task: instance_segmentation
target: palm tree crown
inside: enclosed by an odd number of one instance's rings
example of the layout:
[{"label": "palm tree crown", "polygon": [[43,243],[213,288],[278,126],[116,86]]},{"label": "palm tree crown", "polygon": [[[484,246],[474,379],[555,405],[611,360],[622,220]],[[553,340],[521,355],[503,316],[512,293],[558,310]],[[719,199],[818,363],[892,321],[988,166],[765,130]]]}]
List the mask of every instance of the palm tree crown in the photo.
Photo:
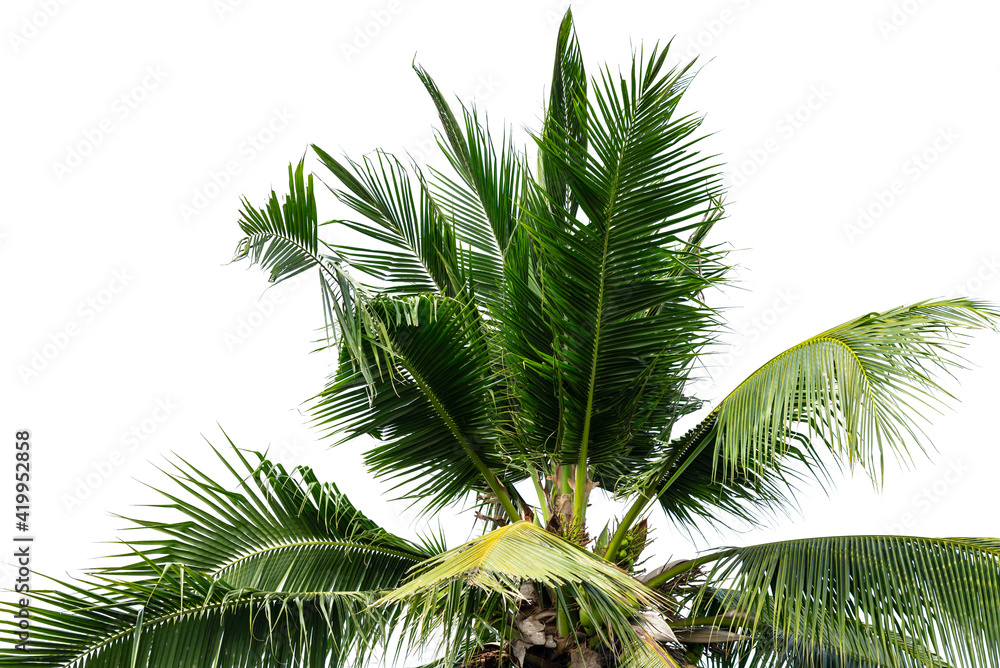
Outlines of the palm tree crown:
[{"label": "palm tree crown", "polygon": [[[131,520],[143,533],[114,564],[40,594],[30,651],[0,655],[0,665],[212,667],[360,665],[374,659],[402,662],[422,649],[435,666],[560,666],[889,667],[1000,666],[1000,539],[845,536],[722,548],[645,571],[637,563],[652,539],[645,518],[656,507],[684,529],[739,522],[757,526],[793,503],[799,481],[830,482],[832,466],[859,467],[878,482],[887,457],[905,460],[924,446],[922,414],[949,396],[938,383],[962,362],[957,354],[969,329],[994,328],[999,314],[987,304],[960,299],[928,301],[862,316],[811,337],[767,362],[710,408],[691,389],[724,320],[705,297],[727,280],[726,252],[709,234],[723,215],[721,167],[700,149],[700,118],[678,112],[692,66],[668,66],[669,47],[638,52],[626,72],[586,75],[569,11],[559,29],[551,86],[541,129],[532,135],[534,166],[506,134],[497,141],[474,107],[452,108],[424,68],[414,67],[437,109],[445,166],[423,170],[380,151],[354,162],[313,147],[347,216],[319,223],[313,178],[301,162],[289,168],[289,193],[258,208],[244,200],[236,257],[263,266],[273,284],[309,270],[318,274],[327,326],[323,346],[338,350],[339,364],[310,404],[315,425],[340,441],[370,437],[366,466],[427,514],[472,501],[481,536],[450,550],[439,536],[413,541],[389,534],[304,466],[290,472],[261,454],[233,449],[221,455],[233,480],[215,481],[184,461],[177,464],[165,505],[180,518]],[[626,501],[627,512],[604,527],[587,524],[588,499],[595,488]],[[364,242],[345,245],[342,227]]]}]

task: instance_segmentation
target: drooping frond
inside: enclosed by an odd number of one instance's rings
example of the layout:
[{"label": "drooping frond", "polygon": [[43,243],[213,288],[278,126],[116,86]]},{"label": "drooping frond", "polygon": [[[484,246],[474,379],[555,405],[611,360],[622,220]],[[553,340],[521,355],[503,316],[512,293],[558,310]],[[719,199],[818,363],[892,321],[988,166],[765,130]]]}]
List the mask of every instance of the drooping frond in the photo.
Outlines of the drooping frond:
[{"label": "drooping frond", "polygon": [[421,565],[413,578],[381,599],[383,604],[403,604],[412,609],[427,608],[431,613],[420,622],[432,628],[445,622],[440,616],[440,601],[455,595],[454,584],[463,583],[465,589],[481,590],[491,598],[516,603],[520,597],[519,586],[524,582],[532,582],[555,590],[559,607],[566,609],[572,601],[592,619],[601,620],[606,629],[600,631],[606,641],[613,637],[629,644],[639,641],[629,619],[645,608],[663,606],[666,602],[657,593],[597,556],[531,522],[521,521],[494,530],[464,545],[429,559]]},{"label": "drooping frond", "polygon": [[[776,630],[771,612],[775,604],[771,601],[760,609],[760,617],[755,620],[754,636],[709,652],[702,664],[712,668],[956,668],[928,648],[927,644],[917,638],[885,633],[885,642],[880,642],[875,631],[870,625],[855,619],[848,619],[840,626],[830,615],[816,611],[812,620],[802,619],[800,623],[792,624],[786,636]],[[714,593],[715,604],[710,604],[711,614],[731,624],[738,614],[726,608],[725,601],[739,596],[737,592],[730,590],[721,590]]]},{"label": "drooping frond", "polygon": [[[389,637],[399,609],[370,608],[371,595],[354,592],[321,591],[286,593],[236,587],[181,565],[154,567],[156,577],[139,580],[117,581],[90,578],[76,582],[57,582],[58,591],[33,591],[31,638],[26,652],[14,650],[0,654],[0,666],[51,668],[164,668],[168,666],[212,666],[216,668],[243,668],[261,665],[293,665],[305,668],[326,668],[352,664],[353,659],[364,661]],[[5,613],[4,625],[11,625]]]},{"label": "drooping frond", "polygon": [[792,484],[806,476],[823,484],[831,478],[815,447],[825,443],[846,465],[860,464],[876,479],[880,476],[887,451],[905,460],[920,443],[920,417],[949,397],[940,384],[941,376],[961,365],[956,352],[964,344],[964,330],[994,326],[998,314],[985,304],[963,300],[942,300],[871,313],[814,336],[773,358],[732,391],[699,425],[661,449],[636,486],[681,522],[720,519],[712,516],[714,508],[753,522],[752,508],[780,508],[791,503]]},{"label": "drooping frond", "polygon": [[521,580],[539,582],[555,587],[589,584],[602,590],[621,609],[631,609],[641,605],[653,605],[660,602],[658,594],[595,555],[531,522],[521,521],[498,528],[466,544],[430,558],[422,564],[416,576],[384,598],[384,602],[399,601],[461,578],[468,584],[502,595],[514,595]]},{"label": "drooping frond", "polygon": [[881,471],[887,451],[907,460],[910,446],[921,442],[920,419],[927,410],[934,410],[948,395],[940,384],[941,376],[961,365],[954,351],[963,345],[963,330],[994,327],[998,314],[984,303],[957,299],[923,302],[857,318],[819,334],[775,357],[744,381],[719,404],[714,445],[722,451],[727,471],[761,467],[774,453],[788,431],[798,425],[819,438],[851,464],[858,463],[874,475]]},{"label": "drooping frond", "polygon": [[217,481],[186,462],[176,463],[168,477],[181,489],[177,492],[160,491],[169,502],[149,507],[171,510],[180,517],[167,522],[136,518],[130,520],[143,536],[152,532],[152,537],[125,541],[131,552],[138,551],[141,558],[125,565],[116,565],[102,572],[107,578],[149,574],[150,565],[180,564],[225,581],[231,586],[279,592],[316,591],[371,591],[398,586],[408,570],[433,554],[432,550],[389,533],[366,517],[331,483],[320,483],[310,468],[299,467],[289,474],[280,464],[269,461],[261,453],[249,453],[255,464],[230,441],[236,461],[232,463],[216,451],[233,478]]},{"label": "drooping frond", "polygon": [[916,666],[949,664],[964,666],[1000,665],[1000,540],[979,538],[932,538],[888,536],[849,536],[795,540],[733,549],[723,553],[707,579],[715,586],[729,587],[716,606],[743,614],[737,625],[742,632],[765,637],[759,650],[771,655],[796,657],[799,662],[775,665],[809,665],[808,658],[842,659],[845,666],[859,660],[880,666]]},{"label": "drooping frond", "polygon": [[653,640],[647,633],[640,632],[638,641],[631,643],[619,658],[618,664],[619,668],[681,668],[681,664],[661,645]]},{"label": "drooping frond", "polygon": [[[492,490],[505,465],[492,424],[491,388],[497,380],[489,372],[489,359],[477,311],[455,300],[426,296],[403,300],[377,300],[368,304],[383,325],[378,337],[371,342],[385,354],[385,371],[372,382],[373,397],[357,371],[342,369],[318,398],[313,413],[319,425],[350,438],[369,434],[380,441],[366,453],[366,463],[376,476],[387,477],[407,487],[410,494],[425,500],[429,508],[439,508],[462,498],[471,491]],[[512,493],[501,489],[505,498]]]},{"label": "drooping frond", "polygon": [[[339,330],[341,344],[349,351],[353,360],[362,361],[365,357],[362,347],[362,333],[375,327],[360,304],[364,292],[343,269],[339,259],[328,254],[328,247],[319,239],[317,211],[312,175],[303,176],[304,163],[300,161],[296,167],[289,167],[289,191],[282,203],[273,190],[266,206],[260,209],[255,208],[244,198],[239,225],[245,236],[238,244],[233,261],[247,259],[269,272],[270,283],[277,283],[313,268],[318,268],[328,339],[336,338]],[[367,379],[370,371],[366,364],[360,364],[360,369]]]}]

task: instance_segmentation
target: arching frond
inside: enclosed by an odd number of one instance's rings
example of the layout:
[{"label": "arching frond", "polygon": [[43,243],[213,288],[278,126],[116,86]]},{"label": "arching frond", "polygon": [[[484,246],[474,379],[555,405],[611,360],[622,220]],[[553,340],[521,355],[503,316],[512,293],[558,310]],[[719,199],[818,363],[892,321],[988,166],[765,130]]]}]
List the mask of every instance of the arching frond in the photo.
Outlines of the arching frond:
[{"label": "arching frond", "polygon": [[[367,386],[358,371],[343,367],[317,400],[312,413],[319,424],[348,438],[371,434],[380,442],[366,453],[366,462],[376,476],[385,476],[407,487],[410,494],[423,500],[429,509],[439,508],[487,486],[502,500],[509,499],[512,490],[500,488],[498,475],[503,477],[503,454],[491,422],[493,410],[490,392],[498,379],[490,374],[490,359],[477,311],[453,299],[425,296],[404,300],[377,300],[368,305],[384,326],[372,343],[384,356],[384,372]],[[520,518],[511,505],[510,519]]]},{"label": "arching frond", "polygon": [[719,404],[714,445],[722,451],[727,471],[760,467],[774,454],[782,436],[799,424],[852,464],[859,463],[875,475],[881,472],[887,452],[907,461],[913,446],[921,446],[921,419],[949,396],[940,384],[941,376],[962,365],[955,351],[963,345],[963,330],[994,327],[999,314],[985,303],[959,299],[923,302],[878,313],[870,313],[821,333],[778,355],[747,378]]},{"label": "arching frond", "polygon": [[[496,529],[464,545],[426,560],[411,580],[384,596],[381,603],[403,603],[410,607],[420,608],[447,595],[452,584],[458,582],[512,602],[519,598],[519,585],[523,582],[534,582],[554,589],[562,608],[574,601],[592,619],[601,620],[617,638],[635,638],[629,619],[639,610],[665,604],[664,599],[616,567],[574,544],[530,522],[521,521]],[[440,624],[443,620],[429,616],[425,624]]]},{"label": "arching frond", "polygon": [[124,581],[89,579],[77,582],[57,582],[59,591],[33,591],[31,638],[26,653],[14,650],[0,654],[0,665],[22,668],[165,668],[169,666],[213,666],[217,668],[242,668],[259,665],[293,665],[308,668],[353,665],[352,660],[366,661],[377,647],[386,645],[399,609],[369,607],[370,594],[330,591],[284,593],[237,587],[179,565],[159,567],[152,566],[156,577]]},{"label": "arching frond", "polygon": [[857,318],[812,337],[773,358],[736,387],[700,424],[662,448],[634,488],[650,498],[657,498],[668,513],[683,522],[710,518],[713,508],[753,522],[752,508],[780,508],[790,503],[793,483],[804,475],[824,483],[831,478],[816,448],[821,442],[848,466],[859,464],[878,480],[887,454],[908,462],[914,450],[923,447],[920,421],[950,397],[941,384],[942,377],[962,365],[958,354],[970,329],[994,327],[999,314],[984,303],[955,299],[923,302]]},{"label": "arching frond", "polygon": [[431,547],[418,545],[387,532],[364,515],[331,483],[320,483],[310,468],[298,467],[291,474],[259,453],[243,453],[230,441],[236,460],[232,462],[215,451],[233,477],[226,481],[214,479],[182,460],[168,475],[180,491],[160,491],[169,502],[150,506],[174,511],[179,517],[168,522],[138,518],[130,520],[143,537],[125,541],[133,561],[100,571],[104,577],[150,576],[149,569],[176,563],[227,582],[231,586],[278,592],[319,591],[369,591],[391,588],[399,584],[408,570],[435,553]]},{"label": "arching frond", "polygon": [[713,603],[725,610],[743,613],[735,627],[751,635],[763,634],[766,640],[758,649],[770,655],[795,657],[805,666],[810,657],[840,658],[847,665],[859,660],[881,666],[966,665],[973,666],[1000,665],[1000,540],[980,538],[932,538],[889,536],[848,536],[794,540],[732,549],[721,553],[707,580],[715,586],[729,587],[725,595]]}]

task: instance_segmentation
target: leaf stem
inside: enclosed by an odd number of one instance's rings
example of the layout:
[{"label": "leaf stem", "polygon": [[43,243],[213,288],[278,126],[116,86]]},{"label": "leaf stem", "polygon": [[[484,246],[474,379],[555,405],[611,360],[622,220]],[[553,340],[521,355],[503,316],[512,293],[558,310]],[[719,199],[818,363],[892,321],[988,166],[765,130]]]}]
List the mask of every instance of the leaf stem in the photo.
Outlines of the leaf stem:
[{"label": "leaf stem", "polygon": [[717,627],[730,628],[749,618],[746,614],[736,614],[738,615],[692,618],[666,622],[672,628],[682,628],[698,626],[712,626]]},{"label": "leaf stem", "polygon": [[604,558],[610,561],[614,560],[610,557],[617,553],[623,540],[629,529],[634,523],[637,518],[645,508],[650,499],[649,490],[645,490],[636,500],[628,510],[620,522],[607,547],[604,554]]},{"label": "leaf stem", "polygon": [[643,490],[622,519],[611,540],[605,554],[606,559],[617,551],[624,537],[631,526],[650,500],[663,494],[673,483],[700,454],[708,444],[709,440],[705,439],[687,458],[655,495],[652,494],[652,487],[647,487]]},{"label": "leaf stem", "polygon": [[548,500],[534,467],[531,463],[528,463],[528,468],[539,502],[540,509],[544,522],[544,526],[548,525],[550,518],[550,513]]},{"label": "leaf stem", "polygon": [[647,587],[654,589],[683,573],[688,572],[704,564],[713,562],[731,555],[735,552],[735,548],[731,548],[683,562],[666,571],[662,572],[645,583]]}]

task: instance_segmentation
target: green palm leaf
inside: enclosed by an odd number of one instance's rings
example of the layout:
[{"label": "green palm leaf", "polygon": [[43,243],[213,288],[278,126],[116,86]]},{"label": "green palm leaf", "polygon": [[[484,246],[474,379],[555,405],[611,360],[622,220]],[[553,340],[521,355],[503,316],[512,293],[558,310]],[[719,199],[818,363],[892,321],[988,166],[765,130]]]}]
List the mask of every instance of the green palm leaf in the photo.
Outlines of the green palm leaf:
[{"label": "green palm leaf", "polygon": [[879,313],[870,313],[819,334],[772,359],[743,382],[720,403],[715,434],[717,446],[723,449],[729,471],[757,466],[775,451],[779,436],[795,424],[801,424],[852,463],[858,463],[873,472],[882,470],[886,450],[908,460],[907,442],[921,442],[919,420],[927,409],[933,409],[949,396],[940,384],[940,375],[962,365],[953,351],[963,345],[962,330],[993,327],[998,314],[985,303],[958,299],[924,302]]},{"label": "green palm leaf", "polygon": [[715,554],[718,561],[707,578],[712,583],[731,583],[731,588],[718,603],[726,610],[736,610],[746,615],[737,627],[753,634],[765,629],[775,652],[792,654],[804,659],[812,654],[857,658],[861,647],[869,647],[861,657],[878,665],[895,666],[949,664],[984,666],[1000,663],[1000,540],[980,538],[932,538],[885,536],[848,536],[797,540],[732,549]]},{"label": "green palm leaf", "polygon": [[368,656],[375,651],[387,651],[401,606],[370,608],[381,593],[402,583],[408,571],[442,549],[438,544],[417,545],[387,532],[362,514],[333,484],[320,484],[311,470],[301,466],[290,474],[258,453],[243,454],[230,441],[236,460],[231,462],[215,451],[232,476],[228,487],[182,460],[168,476],[182,493],[160,492],[169,502],[151,506],[180,516],[170,521],[132,520],[133,529],[153,536],[127,541],[126,562],[99,569],[77,583],[57,582],[61,590],[32,592],[42,606],[34,605],[30,664],[10,663],[12,657],[0,657],[0,665],[77,666],[81,668],[127,665],[136,650],[136,666],[198,665],[243,666],[275,661],[315,667]]},{"label": "green palm leaf", "polygon": [[830,476],[824,474],[824,464],[810,439],[802,433],[789,431],[778,449],[780,455],[770,459],[765,470],[745,470],[739,475],[719,475],[719,469],[724,466],[721,452],[706,446],[711,440],[718,413],[714,410],[708,418],[682,436],[663,446],[654,465],[654,479],[640,478],[637,488],[656,489],[656,499],[664,511],[678,526],[688,530],[698,530],[702,525],[735,528],[734,521],[751,526],[759,526],[794,509],[796,493],[806,484],[818,482],[823,486],[831,484]]},{"label": "green palm leaf", "polygon": [[26,667],[73,668],[200,666],[239,668],[254,665],[292,665],[315,668],[341,665],[348,656],[366,660],[378,645],[385,645],[398,611],[386,608],[369,608],[371,596],[352,592],[324,591],[285,593],[237,587],[179,565],[154,567],[156,578],[119,581],[88,579],[75,583],[55,581],[61,590],[32,592],[37,603],[33,610],[32,636],[28,653],[0,654],[0,665]]},{"label": "green palm leaf", "polygon": [[[573,22],[572,11],[568,9],[561,23],[558,34],[550,93],[542,136],[549,144],[551,150],[540,152],[538,157],[539,173],[546,192],[556,205],[551,212],[558,217],[564,210],[570,219],[576,215],[578,204],[573,190],[569,185],[570,174],[562,168],[562,164],[573,162],[582,158],[587,148],[587,79],[582,56]],[[559,158],[554,158],[551,153],[557,149],[561,151]]]},{"label": "green palm leaf", "polygon": [[[707,665],[722,668],[804,668],[808,667],[831,668],[954,668],[951,664],[933,652],[921,640],[892,633],[885,633],[885,643],[881,642],[874,628],[870,625],[855,619],[846,620],[843,625],[838,625],[829,613],[816,613],[813,621],[803,619],[793,625],[786,636],[774,628],[773,601],[760,609],[760,618],[755,620],[755,637],[728,647],[723,651],[710,651]],[[714,592],[713,614],[725,619],[726,607],[724,602],[740,595],[730,589]],[[737,616],[731,614],[727,621],[733,624]]]},{"label": "green palm leaf", "polygon": [[314,150],[322,162],[337,178],[346,189],[331,189],[339,200],[361,215],[360,220],[336,220],[329,223],[342,225],[367,237],[372,245],[363,248],[334,245],[329,246],[351,266],[380,281],[379,286],[370,286],[373,292],[402,296],[431,293],[455,296],[464,291],[467,269],[463,264],[452,224],[447,221],[432,198],[420,173],[415,187],[402,163],[394,157],[379,151],[374,160],[366,157],[361,164],[350,161],[345,165],[314,145]]},{"label": "green palm leaf", "polygon": [[[788,506],[800,471],[822,483],[831,479],[812,442],[822,442],[848,465],[860,464],[876,479],[881,475],[886,451],[909,461],[911,448],[922,447],[919,419],[950,396],[941,385],[941,376],[962,365],[956,352],[964,343],[964,330],[995,327],[997,313],[986,304],[964,300],[931,301],[862,316],[814,336],[773,358],[732,391],[698,426],[661,449],[636,487],[643,492],[640,498],[657,498],[671,516],[684,522],[711,518],[712,507],[753,522],[752,508]],[[806,467],[789,466],[796,461]]]},{"label": "green palm leaf", "polygon": [[[545,126],[554,138],[536,137],[540,152],[564,170],[587,221],[544,214],[556,205],[526,207],[533,215],[528,224],[540,254],[544,306],[555,335],[555,359],[564,418],[561,459],[578,463],[576,515],[583,510],[581,471],[589,464],[609,469],[608,479],[623,473],[614,463],[628,461],[633,433],[646,437],[634,439],[641,459],[648,453],[654,434],[691,405],[683,395],[692,360],[714,327],[714,313],[697,300],[697,294],[721,277],[721,269],[678,237],[707,224],[707,216],[716,206],[720,185],[711,165],[693,149],[698,120],[673,116],[685,88],[684,69],[665,71],[666,51],[654,50],[648,58],[635,61],[630,78],[618,78],[605,71],[587,115],[588,152],[556,123]],[[566,145],[578,148],[567,155]],[[708,260],[696,269],[697,259]]]},{"label": "green palm leaf", "polygon": [[438,137],[438,143],[454,171],[455,177],[432,167],[434,197],[454,225],[458,238],[470,247],[471,273],[480,289],[487,295],[495,292],[501,280],[503,258],[513,237],[517,233],[522,185],[527,175],[522,164],[523,158],[509,138],[504,137],[498,153],[488,128],[480,122],[475,108],[469,109],[462,105],[463,123],[459,122],[434,81],[422,67],[414,68],[435,104],[444,129],[443,137]]},{"label": "green palm leaf", "polygon": [[[282,204],[273,190],[265,207],[257,210],[244,198],[239,225],[245,236],[238,244],[233,261],[248,259],[268,271],[270,283],[277,283],[315,267],[319,269],[321,292],[328,337],[333,335],[337,326],[342,335],[340,340],[356,362],[366,359],[361,343],[362,331],[374,329],[374,324],[360,305],[364,290],[342,269],[339,260],[326,254],[326,246],[318,237],[318,222],[312,175],[304,177],[302,160],[296,167],[289,166],[289,191]],[[361,364],[361,372],[369,379],[370,372],[366,364]]]},{"label": "green palm leaf", "polygon": [[232,476],[227,486],[183,461],[168,476],[182,492],[160,492],[169,502],[149,507],[171,510],[181,518],[167,522],[132,518],[133,529],[154,537],[126,541],[131,552],[120,556],[126,558],[139,549],[142,559],[102,571],[104,577],[152,576],[148,569],[177,563],[240,587],[279,592],[318,591],[367,591],[395,587],[408,570],[436,551],[392,535],[367,518],[332,483],[320,483],[310,469],[302,466],[289,473],[257,452],[249,455],[257,460],[255,465],[230,442],[237,462],[230,462],[216,452]]},{"label": "green palm leaf", "polygon": [[358,371],[343,368],[318,398],[313,413],[318,423],[331,431],[345,434],[345,440],[363,435],[375,436],[380,442],[366,453],[366,462],[376,476],[386,476],[407,487],[412,497],[424,500],[430,510],[464,498],[470,492],[488,488],[503,504],[511,520],[521,517],[509,500],[512,490],[502,485],[497,475],[503,478],[504,458],[491,422],[491,390],[497,380],[488,373],[489,358],[477,312],[456,300],[426,296],[405,300],[377,300],[369,305],[383,325],[380,336],[371,343],[385,354],[385,371],[367,386]]}]

